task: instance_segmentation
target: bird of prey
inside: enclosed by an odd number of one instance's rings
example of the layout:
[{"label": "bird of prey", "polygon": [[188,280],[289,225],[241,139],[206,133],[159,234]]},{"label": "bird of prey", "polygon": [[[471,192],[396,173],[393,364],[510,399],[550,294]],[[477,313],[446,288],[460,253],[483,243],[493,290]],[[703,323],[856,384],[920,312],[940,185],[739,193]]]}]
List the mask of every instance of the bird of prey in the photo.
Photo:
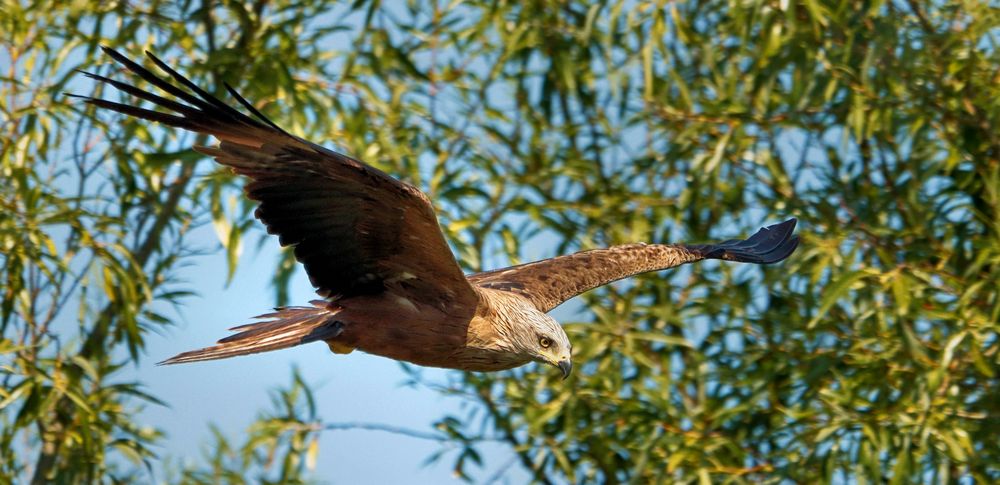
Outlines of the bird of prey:
[{"label": "bird of prey", "polygon": [[321,298],[308,306],[285,307],[257,317],[260,321],[230,329],[236,332],[210,347],[184,352],[161,363],[170,364],[210,360],[281,349],[324,340],[333,352],[346,353],[355,349],[420,365],[475,371],[495,371],[513,368],[535,361],[554,365],[567,377],[572,367],[570,342],[562,328],[547,312],[580,293],[630,276],[709,259],[761,264],[775,263],[788,257],[796,248],[795,218],[763,229],[747,239],[710,244],[629,244],[587,251],[466,276],[452,254],[440,227],[431,202],[420,190],[358,160],[292,135],[265,117],[227,84],[227,90],[249,115],[218,100],[147,51],[147,57],[167,75],[161,77],[106,46],[103,51],[129,71],[161,90],[167,97],[90,72],[84,75],[157,106],[161,111],[84,96],[87,103],[131,116],[215,137],[220,143],[215,147],[193,147],[248,179],[245,195],[259,203],[255,215],[283,246],[291,246]]}]

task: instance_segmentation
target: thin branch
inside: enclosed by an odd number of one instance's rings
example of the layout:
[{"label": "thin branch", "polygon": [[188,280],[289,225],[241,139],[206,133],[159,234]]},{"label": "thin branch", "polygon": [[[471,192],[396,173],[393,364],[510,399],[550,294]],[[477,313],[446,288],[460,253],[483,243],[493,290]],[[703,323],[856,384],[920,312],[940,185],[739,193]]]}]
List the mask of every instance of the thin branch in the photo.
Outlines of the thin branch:
[{"label": "thin branch", "polygon": [[[47,483],[54,470],[61,446],[65,440],[65,433],[78,410],[74,402],[64,395],[55,406],[56,418],[47,426],[39,421],[39,434],[42,438],[31,481],[32,485]],[[135,253],[134,261],[138,271],[144,267],[158,247],[163,234],[178,210],[181,200],[194,176],[196,162],[184,163],[181,171],[170,188],[161,210],[158,214],[144,241]],[[108,350],[104,346],[107,333],[115,314],[115,303],[110,301],[98,315],[93,328],[88,334],[78,355],[85,360]],[[208,138],[201,134],[196,144],[203,144]],[[214,44],[211,31],[208,33],[210,43]],[[206,10],[210,11],[211,7],[206,4]],[[81,374],[82,369],[74,369]]]},{"label": "thin branch", "polygon": [[516,462],[517,464],[518,457],[517,453],[501,465],[498,469],[485,483],[487,485],[491,485],[500,481],[503,477]]},{"label": "thin branch", "polygon": [[365,430],[374,431],[380,431],[424,440],[440,442],[450,442],[461,441],[466,443],[481,442],[506,442],[505,438],[485,436],[465,437],[461,439],[457,439],[444,433],[438,433],[422,431],[381,423],[357,422],[343,422],[339,423],[326,423],[313,429],[324,431]]},{"label": "thin branch", "polygon": [[496,425],[502,432],[504,436],[504,441],[511,445],[522,465],[533,473],[533,477],[536,481],[548,485],[553,484],[544,473],[544,468],[540,466],[536,467],[528,454],[524,445],[515,435],[512,427],[506,417],[502,415],[489,394],[489,390],[487,389],[480,395],[481,401],[485,406]]}]

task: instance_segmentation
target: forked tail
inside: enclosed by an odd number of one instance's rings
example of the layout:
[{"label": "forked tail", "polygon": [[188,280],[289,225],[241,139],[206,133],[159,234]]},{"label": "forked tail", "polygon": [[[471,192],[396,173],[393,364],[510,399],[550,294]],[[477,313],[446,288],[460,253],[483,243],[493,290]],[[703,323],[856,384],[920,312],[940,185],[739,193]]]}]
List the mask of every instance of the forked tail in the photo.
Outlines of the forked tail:
[{"label": "forked tail", "polygon": [[240,332],[218,341],[218,345],[179,354],[158,364],[164,365],[222,359],[242,355],[258,353],[286,348],[317,341],[335,338],[342,332],[342,324],[334,318],[338,309],[328,307],[326,301],[316,300],[311,307],[289,307],[277,308],[275,312],[254,317],[266,321],[238,326],[231,329]]}]

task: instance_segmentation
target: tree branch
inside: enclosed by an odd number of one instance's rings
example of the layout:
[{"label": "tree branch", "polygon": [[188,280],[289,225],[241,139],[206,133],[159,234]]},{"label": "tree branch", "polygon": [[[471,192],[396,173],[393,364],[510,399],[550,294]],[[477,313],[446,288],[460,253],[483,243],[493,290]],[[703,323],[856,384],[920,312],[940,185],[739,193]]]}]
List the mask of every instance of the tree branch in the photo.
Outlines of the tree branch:
[{"label": "tree branch", "polygon": [[506,417],[502,415],[489,394],[489,389],[485,389],[480,395],[482,402],[486,407],[490,415],[503,434],[503,439],[511,445],[515,452],[520,462],[525,468],[533,473],[533,477],[537,482],[548,485],[553,484],[545,475],[542,467],[536,467],[526,452],[521,449],[525,445],[515,436],[514,431]]}]

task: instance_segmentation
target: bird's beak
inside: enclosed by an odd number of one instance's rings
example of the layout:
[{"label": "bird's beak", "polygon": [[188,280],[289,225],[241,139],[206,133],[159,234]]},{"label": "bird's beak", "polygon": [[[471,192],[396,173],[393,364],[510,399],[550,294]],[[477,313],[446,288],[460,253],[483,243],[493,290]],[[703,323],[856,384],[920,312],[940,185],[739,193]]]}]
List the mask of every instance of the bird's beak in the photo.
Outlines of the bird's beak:
[{"label": "bird's beak", "polygon": [[572,361],[568,359],[564,359],[559,361],[556,365],[562,372],[564,380],[569,376],[572,370]]}]

